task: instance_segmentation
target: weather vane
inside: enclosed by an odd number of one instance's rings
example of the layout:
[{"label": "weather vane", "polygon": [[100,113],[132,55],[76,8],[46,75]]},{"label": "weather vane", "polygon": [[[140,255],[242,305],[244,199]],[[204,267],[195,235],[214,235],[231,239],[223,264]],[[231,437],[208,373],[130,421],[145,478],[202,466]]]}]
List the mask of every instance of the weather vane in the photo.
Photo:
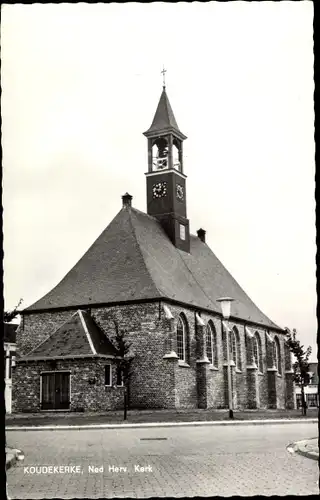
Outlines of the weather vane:
[{"label": "weather vane", "polygon": [[163,65],[163,70],[161,72],[163,75],[163,87],[164,89],[166,85],[165,82],[165,74],[167,71],[164,67]]}]

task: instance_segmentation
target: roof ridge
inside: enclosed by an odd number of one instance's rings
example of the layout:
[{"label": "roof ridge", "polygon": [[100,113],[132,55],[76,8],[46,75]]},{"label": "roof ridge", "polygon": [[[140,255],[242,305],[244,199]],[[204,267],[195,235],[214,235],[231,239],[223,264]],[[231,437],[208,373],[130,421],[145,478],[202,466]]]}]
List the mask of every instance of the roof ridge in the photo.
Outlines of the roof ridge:
[{"label": "roof ridge", "polygon": [[78,311],[81,322],[83,328],[89,344],[92,354],[96,355],[97,354],[93,341],[86,323],[86,320],[83,315],[83,312],[79,309]]},{"label": "roof ridge", "polygon": [[[118,349],[110,339],[106,332],[105,332],[104,328],[97,319],[87,312],[84,313],[88,315],[89,315],[89,319],[94,326],[99,332],[100,335],[100,332],[103,339],[103,340],[110,344],[110,345],[118,354]],[[94,344],[94,340],[92,339],[93,344]],[[97,350],[96,347],[95,345],[95,350]],[[91,338],[93,337],[90,334]]]},{"label": "roof ridge", "polygon": [[67,323],[69,322],[71,318],[77,314],[78,314],[79,309],[78,309],[65,321],[58,326],[47,338],[43,340],[38,344],[28,353],[23,356],[28,356],[30,355],[37,349],[47,341],[61,328]]},{"label": "roof ridge", "polygon": [[130,214],[129,218],[133,233],[136,244],[141,257],[145,268],[151,281],[153,286],[158,294],[159,298],[162,296],[157,286],[156,286],[153,278],[149,268],[146,262],[137,237],[136,230],[133,223],[132,218],[132,212],[130,209]]}]

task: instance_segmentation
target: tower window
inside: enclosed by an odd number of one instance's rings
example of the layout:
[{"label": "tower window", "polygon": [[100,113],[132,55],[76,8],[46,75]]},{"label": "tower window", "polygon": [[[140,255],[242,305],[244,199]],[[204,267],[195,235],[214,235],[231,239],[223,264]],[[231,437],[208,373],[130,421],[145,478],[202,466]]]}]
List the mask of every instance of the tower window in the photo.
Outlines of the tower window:
[{"label": "tower window", "polygon": [[166,139],[164,138],[160,138],[154,142],[152,149],[152,158],[153,170],[160,170],[167,169],[169,165],[168,164],[168,144]]},{"label": "tower window", "polygon": [[185,238],[185,226],[182,224],[180,224],[180,238],[181,240],[185,240],[186,236]]}]

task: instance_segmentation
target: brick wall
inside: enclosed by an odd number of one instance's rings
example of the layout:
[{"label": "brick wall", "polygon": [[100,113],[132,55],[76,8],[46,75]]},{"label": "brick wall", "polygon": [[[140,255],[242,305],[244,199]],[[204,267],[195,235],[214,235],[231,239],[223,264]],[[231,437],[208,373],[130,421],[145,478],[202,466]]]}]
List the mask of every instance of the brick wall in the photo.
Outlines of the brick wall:
[{"label": "brick wall", "polygon": [[111,340],[114,340],[116,334],[115,323],[117,324],[120,331],[125,331],[135,353],[135,357],[132,364],[132,376],[130,381],[129,398],[130,408],[171,408],[175,406],[174,378],[174,365],[171,360],[163,359],[167,347],[170,328],[162,308],[159,308],[159,303],[150,303],[137,305],[117,306],[106,308],[92,309],[91,313],[95,319]]},{"label": "brick wall", "polygon": [[17,358],[28,353],[52,334],[57,329],[70,318],[75,311],[64,311],[60,312],[37,313],[24,315],[23,314],[20,326],[17,332],[16,340],[17,346]]},{"label": "brick wall", "polygon": [[[197,377],[197,326],[194,308],[167,304],[173,316],[173,320],[168,320],[165,316],[163,302],[95,308],[90,309],[92,315],[111,341],[115,339],[117,324],[121,332],[125,331],[136,354],[132,366],[133,370],[129,393],[130,408],[197,408],[199,403],[198,391],[203,387]],[[280,409],[286,406],[285,400],[291,397],[287,393],[291,390],[288,384],[286,390],[284,336],[277,333],[281,347],[282,377],[275,377],[275,388],[272,387],[270,373],[266,371],[273,363],[270,345],[267,341],[265,329],[249,327],[253,333],[258,332],[261,339],[263,371],[256,374],[257,404],[264,409],[270,406],[270,394],[276,389],[276,403]],[[206,325],[211,319],[216,330],[218,359],[217,367],[208,366],[204,369],[206,384],[205,397],[207,407],[218,408],[225,408],[227,404],[227,387],[225,363],[226,348],[223,342],[221,318],[202,311],[197,311]],[[18,355],[27,353],[56,330],[59,326],[69,319],[75,311],[39,313],[24,316],[17,337]],[[247,365],[250,354],[244,326],[241,322],[229,322],[229,328],[237,327],[239,338],[240,369],[233,368],[233,384],[235,409],[245,408],[249,405]],[[184,314],[188,327],[188,348],[187,363],[182,366],[176,359],[162,359],[169,350],[176,350],[176,328],[180,313]],[[78,405],[83,398],[86,408],[92,407],[93,403],[87,400],[86,393],[89,387],[84,383],[74,396],[78,398]],[[100,407],[100,400],[104,405],[105,391],[100,393],[96,387],[92,393],[97,400],[96,407]],[[26,382],[31,375],[36,368],[28,365]],[[18,367],[19,380],[23,380],[22,368]],[[88,374],[94,368],[88,363]],[[173,332],[173,337],[170,341],[171,328]],[[270,331],[270,336],[274,337],[274,333]],[[286,357],[286,369],[289,361]]]},{"label": "brick wall", "polygon": [[[79,359],[77,360],[57,360],[55,369],[52,368],[52,363],[48,361],[39,362],[18,362],[13,370],[13,380],[14,386],[12,407],[13,405],[13,412],[35,412],[40,411],[41,407],[40,394],[41,372],[47,372],[63,370],[70,371],[71,403],[70,410],[73,411],[84,409],[89,411],[119,409],[123,408],[123,387],[105,387],[105,365],[113,362],[106,359]],[[112,374],[113,382],[116,383],[116,366],[112,365]],[[94,385],[90,384],[88,380],[93,378],[97,381]]]}]

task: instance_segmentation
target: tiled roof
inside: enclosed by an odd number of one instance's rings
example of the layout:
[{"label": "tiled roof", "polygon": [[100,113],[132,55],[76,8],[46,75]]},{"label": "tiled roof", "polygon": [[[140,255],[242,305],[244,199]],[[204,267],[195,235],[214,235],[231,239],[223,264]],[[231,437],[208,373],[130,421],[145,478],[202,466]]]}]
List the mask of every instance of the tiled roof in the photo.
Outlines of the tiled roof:
[{"label": "tiled roof", "polygon": [[[174,116],[174,114],[167,95],[165,88],[163,89],[153,121],[149,129],[144,134],[147,135],[157,132],[161,133],[166,131],[173,130],[177,131],[181,135],[183,135],[179,129],[178,125]],[[184,135],[183,138],[187,138]]]},{"label": "tiled roof", "polygon": [[3,341],[6,343],[15,343],[16,341],[16,331],[19,325],[18,324],[10,323],[4,323],[4,334]]},{"label": "tiled roof", "polygon": [[66,307],[90,307],[90,304],[108,304],[162,298],[170,299],[186,304],[220,313],[220,307],[215,299],[229,295],[235,299],[232,305],[232,316],[244,320],[270,327],[278,328],[251,300],[206,244],[191,234],[190,254],[179,250],[174,246],[156,219],[134,208],[124,207],[75,266],[52,291],[28,308],[27,312]]},{"label": "tiled roof", "polygon": [[117,355],[117,351],[113,345],[106,336],[96,324],[89,314],[83,311],[78,310],[71,318],[51,334],[48,338],[33,349],[29,354],[21,359],[39,359],[49,357],[53,359],[59,357],[69,356],[104,355]]}]

